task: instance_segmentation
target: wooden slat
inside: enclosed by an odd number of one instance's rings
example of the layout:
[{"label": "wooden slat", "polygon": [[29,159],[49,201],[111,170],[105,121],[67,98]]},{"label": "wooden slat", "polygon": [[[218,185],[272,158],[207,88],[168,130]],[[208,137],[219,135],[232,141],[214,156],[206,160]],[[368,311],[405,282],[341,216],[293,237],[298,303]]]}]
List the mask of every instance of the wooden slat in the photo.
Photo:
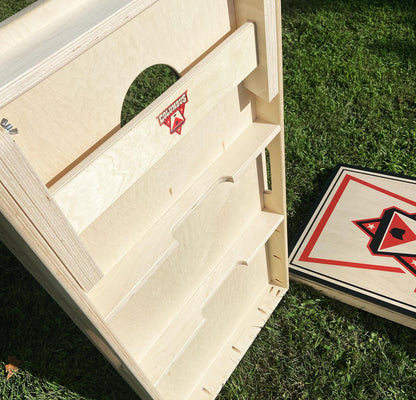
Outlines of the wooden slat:
[{"label": "wooden slat", "polygon": [[[283,127],[280,135],[268,145],[270,159],[270,164],[272,187],[272,191],[266,191],[264,197],[265,207],[274,212],[286,215],[286,192],[285,169],[285,159],[284,146],[285,142],[284,131],[283,84],[282,75],[283,77],[282,52],[282,36],[281,13],[280,1],[276,3],[276,19],[277,39],[276,43],[278,55],[278,64],[276,69],[278,78],[278,95],[270,102],[260,98],[256,98],[256,109],[258,118],[270,123],[279,124]],[[269,250],[269,266],[271,276],[275,283],[279,284],[286,287],[289,285],[288,262],[287,235],[287,224],[285,223],[279,227],[279,232],[274,233],[270,239],[268,244]]]},{"label": "wooden slat", "polygon": [[[94,150],[98,144],[110,133],[120,128],[120,118],[126,94],[133,81],[146,69],[156,64],[165,64],[180,74],[202,54],[218,45],[231,31],[227,0],[208,2],[204,0],[159,0],[85,52],[1,109],[0,118],[5,117],[20,130],[14,139],[43,182],[49,187]],[[88,4],[88,0],[74,0],[75,3]],[[112,6],[117,7],[123,2],[113,1]],[[18,42],[13,41],[10,46],[19,48]],[[72,1],[66,1],[68,8],[72,8]],[[102,3],[96,0],[99,11]],[[42,12],[37,19],[43,21]],[[36,7],[27,16],[37,11]],[[141,0],[136,0],[132,3],[138,4]],[[18,17],[15,24],[20,26]],[[47,21],[52,24],[54,18]]]},{"label": "wooden slat", "polygon": [[[149,276],[138,285],[114,313],[108,321],[114,332],[124,344],[134,359],[140,358],[154,343],[193,293],[193,289],[199,286],[220,261],[250,223],[261,210],[261,193],[258,186],[258,171],[255,159],[234,182],[218,180],[195,207],[190,209],[179,223],[175,225],[170,233],[176,243],[176,247],[161,264],[157,265]],[[258,277],[265,275],[264,284],[268,283],[266,263],[265,259]],[[237,266],[237,273],[231,274],[239,276],[239,271],[246,276],[245,269]],[[153,242],[157,251],[157,237]],[[234,279],[229,278],[227,285]],[[216,294],[214,302],[219,298]],[[205,332],[205,326],[201,328]]]},{"label": "wooden slat", "polygon": [[[59,258],[66,268],[65,273],[69,273],[84,290],[88,291],[99,281],[102,275],[82,245],[77,236],[53,200],[45,187],[40,181],[18,148],[9,135],[0,129],[0,189],[3,199],[0,205],[0,211],[12,224],[16,219],[21,223],[19,233],[29,242],[33,242],[33,246],[49,246],[49,251],[57,254]],[[65,272],[60,270],[61,266],[46,264],[52,274],[58,276]]]},{"label": "wooden slat", "polygon": [[[139,363],[141,367],[152,382],[157,383],[167,371],[176,358],[180,356],[182,350],[191,339],[193,333],[201,328],[204,319],[201,312],[204,305],[230,273],[236,265],[240,264],[250,268],[250,262],[254,256],[265,243],[283,219],[283,216],[263,211],[252,222],[235,244],[195,292],[186,305],[179,313],[163,334]],[[193,332],[189,336],[189,331]]]},{"label": "wooden slat", "polygon": [[245,169],[261,152],[264,148],[280,131],[280,126],[255,122],[245,131],[221,157],[218,161],[213,164],[185,193],[169,210],[167,214],[159,220],[143,238],[102,280],[90,293],[91,298],[99,311],[104,317],[117,310],[138,288],[175,248],[177,244],[171,233],[175,226],[180,224],[181,220],[202,201],[217,183],[223,181],[235,181]]},{"label": "wooden slat", "polygon": [[104,145],[89,157],[71,174],[51,188],[55,199],[77,232],[81,232],[119,197],[170,149],[181,139],[179,135],[170,136],[166,126],[160,126],[156,117],[187,90],[189,102],[187,106],[187,118],[182,134],[183,136],[199,122],[205,113],[247,76],[257,66],[254,24],[246,23],[220,45],[201,62],[113,137]]},{"label": "wooden slat", "polygon": [[[7,135],[0,139],[0,235],[143,399],[213,399],[287,289],[283,138],[279,133],[283,124],[280,42],[278,0],[219,0],[211,3],[203,0],[73,0],[40,0],[34,7],[0,25],[0,110],[19,129],[15,146]],[[102,145],[98,144],[108,132],[118,129],[121,105],[129,85],[142,70],[156,63],[166,63],[179,72],[191,72],[137,118]],[[182,136],[170,135],[167,127],[159,125],[155,117],[187,90],[188,100]],[[266,145],[271,153],[273,190],[265,194],[261,156]],[[66,213],[61,211],[41,182],[55,181],[77,163],[82,162],[52,189]],[[137,192],[152,192],[152,200],[135,202]],[[177,161],[177,180],[164,172]],[[106,246],[109,250],[98,260],[95,255]],[[123,225],[137,225],[123,233]],[[227,131],[223,134],[211,134],[213,129]],[[205,146],[216,146],[201,156]],[[112,258],[103,268],[101,258]],[[152,218],[142,218],[143,213],[152,214]],[[190,150],[194,155],[182,161]],[[120,236],[111,248],[113,236]],[[207,125],[208,118],[219,120]],[[125,214],[122,208],[136,210]]]},{"label": "wooden slat", "polygon": [[0,52],[5,52],[19,43],[36,34],[53,20],[59,18],[63,15],[81,6],[84,0],[74,0],[69,3],[65,0],[38,0],[2,21],[0,23],[0,41],[3,45]]},{"label": "wooden slat", "polygon": [[211,400],[215,399],[225,383],[251,345],[271,314],[287,292],[287,288],[273,285],[267,285],[259,295],[249,311],[241,320],[241,321],[227,341],[218,352],[216,358],[211,364],[207,366],[206,370],[199,382],[195,382],[194,389],[191,394],[187,397],[187,400]]},{"label": "wooden slat", "polygon": [[105,274],[127,254],[150,228],[183,194],[194,182],[198,180],[210,165],[221,156],[253,121],[253,107],[250,93],[240,85],[228,94],[200,120],[198,124],[184,137],[158,162],[153,166],[120,197],[84,230],[80,236],[81,240],[101,270]]},{"label": "wooden slat", "polygon": [[277,24],[276,15],[277,9],[276,0],[235,0],[236,23],[239,25],[248,20],[255,22],[258,48],[259,65],[244,81],[245,87],[264,100],[268,102],[272,100],[277,94],[279,90],[278,83],[278,42],[276,41],[277,35]]},{"label": "wooden slat", "polygon": [[0,55],[2,62],[0,66],[0,108],[8,103],[74,59],[157,1],[158,0],[83,0],[73,1],[51,0],[34,6],[29,14],[24,11],[16,17],[10,20],[6,20],[0,27]]},{"label": "wooden slat", "polygon": [[[236,265],[228,276],[203,307],[202,314],[206,321],[204,325],[183,350],[157,384],[156,387],[165,400],[186,399],[197,387],[201,393],[210,394],[207,398],[215,398],[215,391],[235,367],[246,349],[247,343],[254,339],[250,334],[256,334],[256,328],[262,326],[266,321],[272,310],[269,306],[278,302],[280,294],[276,297],[277,291],[269,293],[271,289],[268,278],[266,250],[262,248],[253,258],[249,266],[241,265]],[[212,365],[219,359],[223,364]],[[247,314],[251,314],[250,322],[246,320]],[[251,327],[247,322],[255,323],[255,327]],[[213,378],[208,380],[206,374]]]}]

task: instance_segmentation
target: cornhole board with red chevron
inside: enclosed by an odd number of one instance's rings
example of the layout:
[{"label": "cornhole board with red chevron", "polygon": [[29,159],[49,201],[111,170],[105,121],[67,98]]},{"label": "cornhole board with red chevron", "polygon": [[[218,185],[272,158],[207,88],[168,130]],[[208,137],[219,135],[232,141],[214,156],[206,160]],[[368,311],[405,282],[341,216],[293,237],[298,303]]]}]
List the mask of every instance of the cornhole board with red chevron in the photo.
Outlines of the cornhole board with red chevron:
[{"label": "cornhole board with red chevron", "polygon": [[292,278],[305,282],[323,291],[330,296],[378,315],[416,329],[416,180],[412,178],[341,166],[330,181],[311,217],[290,254],[290,270]]}]

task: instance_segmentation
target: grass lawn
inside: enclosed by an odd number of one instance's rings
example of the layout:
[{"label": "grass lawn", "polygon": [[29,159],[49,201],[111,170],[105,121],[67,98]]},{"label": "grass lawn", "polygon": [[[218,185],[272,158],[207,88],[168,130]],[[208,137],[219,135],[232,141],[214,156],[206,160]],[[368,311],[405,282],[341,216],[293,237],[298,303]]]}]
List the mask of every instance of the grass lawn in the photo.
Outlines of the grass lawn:
[{"label": "grass lawn", "polygon": [[[291,241],[327,178],[338,162],[416,176],[416,0],[282,0],[284,35],[284,66],[288,222]],[[416,332],[332,300],[302,285],[293,283],[290,290],[221,392],[219,400],[332,399],[416,399]],[[138,398],[64,313],[5,248],[0,246],[0,298],[2,306],[0,317],[0,359],[3,370],[8,355],[17,355],[23,362],[20,371],[9,381],[0,373],[0,399],[134,399]],[[147,94],[132,88],[123,116],[128,119],[148,102]],[[0,0],[0,20],[33,1]],[[174,78],[162,68],[156,75],[162,91]]]}]

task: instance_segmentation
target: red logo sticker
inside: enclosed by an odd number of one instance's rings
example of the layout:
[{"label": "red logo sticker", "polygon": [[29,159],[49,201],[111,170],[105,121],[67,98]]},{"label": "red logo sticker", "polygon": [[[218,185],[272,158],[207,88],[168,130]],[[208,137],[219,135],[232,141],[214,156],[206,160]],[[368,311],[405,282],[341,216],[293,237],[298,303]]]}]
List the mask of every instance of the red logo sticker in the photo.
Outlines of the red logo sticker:
[{"label": "red logo sticker", "polygon": [[406,268],[410,272],[416,276],[416,214],[412,214],[395,207],[385,209],[380,217],[363,220],[351,221],[371,238],[367,247],[374,256],[389,256],[394,258]]},{"label": "red logo sticker", "polygon": [[161,113],[157,116],[160,126],[165,125],[170,129],[170,134],[176,133],[180,135],[183,126],[186,120],[184,114],[185,108],[185,104],[188,102],[187,91],[184,93],[170,105]]}]

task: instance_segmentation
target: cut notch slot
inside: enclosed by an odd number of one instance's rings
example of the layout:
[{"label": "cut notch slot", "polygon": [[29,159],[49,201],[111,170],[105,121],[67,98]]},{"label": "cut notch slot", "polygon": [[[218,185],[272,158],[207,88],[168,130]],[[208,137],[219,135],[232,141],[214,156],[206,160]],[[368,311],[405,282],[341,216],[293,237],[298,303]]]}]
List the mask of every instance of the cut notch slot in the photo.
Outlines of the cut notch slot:
[{"label": "cut notch slot", "polygon": [[268,148],[266,147],[262,153],[261,156],[261,160],[262,170],[264,185],[264,191],[267,193],[272,191],[271,167],[270,154]]},{"label": "cut notch slot", "polygon": [[[180,198],[169,210],[125,256],[104,277],[100,283],[91,293],[103,316],[108,316],[117,305],[122,304],[125,298],[132,295],[140,286],[154,271],[158,261],[175,243],[171,233],[175,226],[193,209],[199,204],[208,193],[207,189],[215,187],[215,183],[221,181],[221,176],[232,176],[235,181],[256,158],[264,148],[280,131],[280,126],[258,122],[253,122],[232,145]],[[149,248],[154,248],[152,254],[147,253]]]}]

